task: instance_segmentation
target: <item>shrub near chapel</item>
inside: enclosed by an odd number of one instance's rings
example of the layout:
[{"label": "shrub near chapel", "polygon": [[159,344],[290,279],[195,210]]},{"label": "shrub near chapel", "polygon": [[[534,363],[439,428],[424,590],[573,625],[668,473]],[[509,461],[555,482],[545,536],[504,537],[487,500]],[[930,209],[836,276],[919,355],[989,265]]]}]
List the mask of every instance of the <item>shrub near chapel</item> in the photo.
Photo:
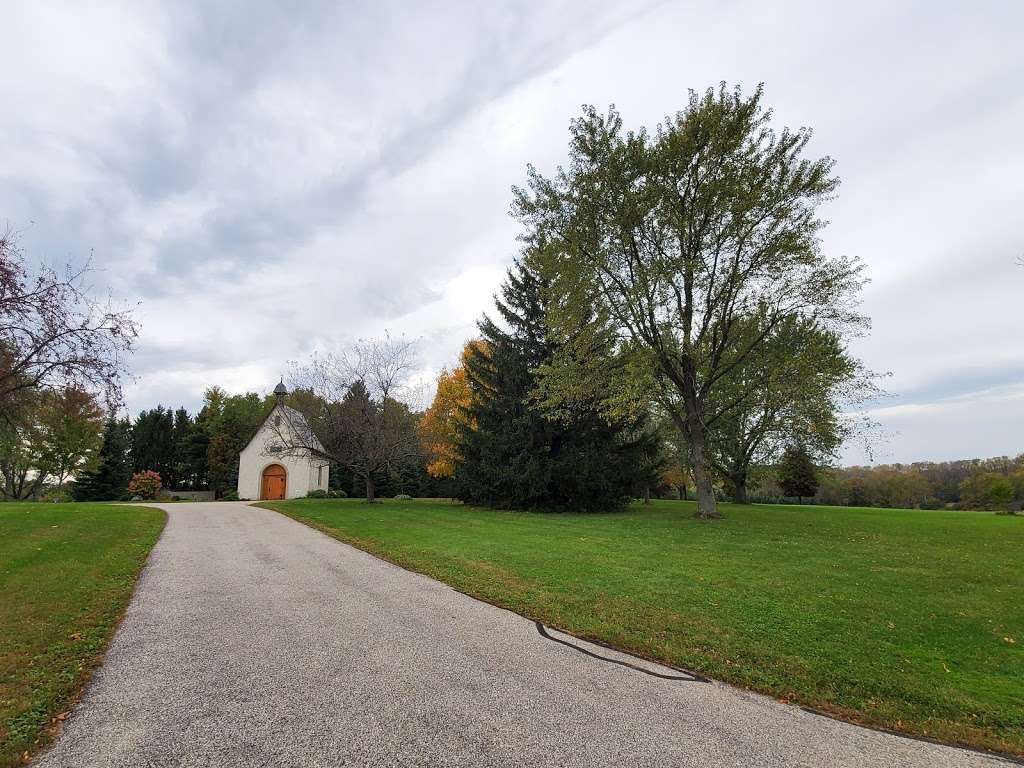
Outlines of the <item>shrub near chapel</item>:
[{"label": "shrub near chapel", "polygon": [[128,490],[133,496],[137,496],[143,499],[155,499],[161,489],[162,483],[160,474],[151,470],[147,470],[133,474],[128,486]]}]

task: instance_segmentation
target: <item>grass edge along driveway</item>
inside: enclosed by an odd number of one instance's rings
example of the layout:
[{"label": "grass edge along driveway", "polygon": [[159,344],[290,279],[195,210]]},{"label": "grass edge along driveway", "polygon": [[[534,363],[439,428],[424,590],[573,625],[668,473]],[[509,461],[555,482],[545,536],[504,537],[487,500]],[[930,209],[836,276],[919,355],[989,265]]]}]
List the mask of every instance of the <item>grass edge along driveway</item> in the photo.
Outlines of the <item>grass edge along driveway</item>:
[{"label": "grass edge along driveway", "polygon": [[351,499],[286,501],[262,504],[366,551],[446,583],[463,592],[572,633],[859,723],[960,745],[1024,755],[1024,577],[1019,566],[1024,547],[1024,519],[989,514],[802,506],[724,506],[724,521],[694,520],[691,503],[666,501],[606,515],[538,514],[471,508],[440,500],[385,501],[372,505]]},{"label": "grass edge along driveway", "polygon": [[133,593],[134,586],[151,549],[163,529],[167,515],[158,508],[96,504],[0,503],[0,768],[18,765],[50,743],[60,722],[81,693],[104,654]]}]

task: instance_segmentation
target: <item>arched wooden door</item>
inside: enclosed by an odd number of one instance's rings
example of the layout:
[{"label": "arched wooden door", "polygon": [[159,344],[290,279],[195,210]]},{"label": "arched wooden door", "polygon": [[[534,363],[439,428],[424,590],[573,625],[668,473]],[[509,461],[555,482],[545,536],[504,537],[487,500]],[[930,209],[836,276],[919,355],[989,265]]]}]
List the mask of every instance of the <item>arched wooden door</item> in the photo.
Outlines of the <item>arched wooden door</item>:
[{"label": "arched wooden door", "polygon": [[262,474],[261,493],[260,499],[265,500],[269,500],[284,499],[286,490],[286,471],[283,466],[276,464],[272,464],[264,469]]}]

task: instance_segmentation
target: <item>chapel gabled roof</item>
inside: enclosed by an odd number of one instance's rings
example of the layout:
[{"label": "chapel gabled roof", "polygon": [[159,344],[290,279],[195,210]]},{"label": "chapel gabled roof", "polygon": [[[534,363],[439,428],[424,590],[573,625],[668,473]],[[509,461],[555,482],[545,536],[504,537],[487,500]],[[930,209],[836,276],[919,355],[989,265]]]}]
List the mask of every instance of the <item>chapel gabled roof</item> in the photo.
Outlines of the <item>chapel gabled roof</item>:
[{"label": "chapel gabled roof", "polygon": [[282,411],[292,427],[299,435],[304,445],[308,445],[313,447],[318,450],[324,450],[322,445],[309,425],[304,415],[299,411],[289,406],[282,404],[275,406],[275,410],[279,409]]},{"label": "chapel gabled roof", "polygon": [[259,434],[275,412],[281,412],[292,428],[299,436],[304,445],[310,446],[316,450],[322,451],[323,447],[301,412],[279,401],[271,408],[242,448],[240,452],[244,452]]}]

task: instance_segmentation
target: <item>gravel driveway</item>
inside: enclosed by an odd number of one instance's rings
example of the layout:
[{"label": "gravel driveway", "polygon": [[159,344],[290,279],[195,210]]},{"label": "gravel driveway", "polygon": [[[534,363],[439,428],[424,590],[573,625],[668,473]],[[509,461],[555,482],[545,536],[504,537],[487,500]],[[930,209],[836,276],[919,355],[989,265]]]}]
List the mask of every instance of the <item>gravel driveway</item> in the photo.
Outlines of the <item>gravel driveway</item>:
[{"label": "gravel driveway", "polygon": [[847,725],[720,684],[702,681],[549,631],[545,638],[533,622],[465,596],[439,583],[381,561],[278,514],[243,504],[166,504],[169,522],[150,559],[107,657],[54,747],[38,761],[38,766],[486,766],[958,766],[1009,765],[1006,761]]}]

